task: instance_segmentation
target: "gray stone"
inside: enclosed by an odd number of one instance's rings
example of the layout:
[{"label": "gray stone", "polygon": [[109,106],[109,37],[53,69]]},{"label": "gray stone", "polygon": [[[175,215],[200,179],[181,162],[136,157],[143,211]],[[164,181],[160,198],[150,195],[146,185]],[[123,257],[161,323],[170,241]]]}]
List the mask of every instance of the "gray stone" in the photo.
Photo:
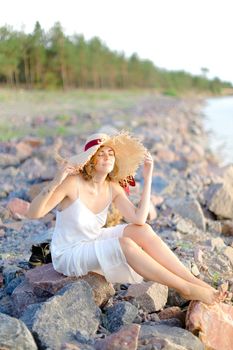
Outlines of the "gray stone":
[{"label": "gray stone", "polygon": [[175,289],[171,288],[169,288],[168,292],[168,296],[167,305],[174,306],[178,306],[182,307],[185,303],[186,305],[187,300],[180,296],[180,295]]},{"label": "gray stone", "polygon": [[43,304],[41,303],[35,303],[27,306],[22,315],[20,318],[20,320],[24,322],[30,331],[32,331],[33,323],[35,322],[35,318],[36,312],[40,309]]},{"label": "gray stone", "polygon": [[165,305],[167,301],[168,293],[168,287],[158,283],[150,281],[146,282],[143,282],[139,284],[133,284],[129,286],[126,296],[135,298],[136,302],[139,304],[142,309],[148,312],[154,312],[162,309]]},{"label": "gray stone", "polygon": [[222,238],[218,237],[214,238],[211,238],[210,243],[213,250],[220,251],[225,247],[225,244]]},{"label": "gray stone", "polygon": [[7,349],[22,350],[36,350],[37,348],[36,344],[30,332],[26,326],[23,322],[12,317],[0,313],[0,349],[7,350]]},{"label": "gray stone", "polygon": [[119,330],[121,326],[126,325],[128,325],[132,323],[136,317],[138,313],[138,309],[135,306],[128,302],[122,301],[107,309],[106,313],[103,318],[103,326],[111,332],[114,332]]},{"label": "gray stone", "polygon": [[212,184],[209,188],[207,192],[205,193],[205,197],[209,210],[216,214],[219,218],[220,217],[228,219],[233,219],[233,191],[232,186],[226,183],[219,183],[217,184]]},{"label": "gray stone", "polygon": [[178,214],[185,219],[188,219],[192,221],[200,230],[205,231],[206,229],[206,221],[201,207],[198,201],[194,199],[185,199],[181,198],[183,199],[178,199],[174,201],[173,200],[172,207],[173,211]]},{"label": "gray stone", "polygon": [[166,325],[158,325],[152,326],[146,325],[142,325],[140,330],[139,339],[145,339],[150,337],[151,336],[161,337],[159,338],[163,339],[165,338],[176,345],[182,346],[187,350],[204,350],[204,347],[201,341],[195,336],[190,332],[181,328],[175,327],[170,327]]},{"label": "gray stone", "polygon": [[139,341],[138,348],[136,349],[141,350],[145,350],[149,349],[158,350],[187,350],[183,346],[177,345],[171,342],[167,339],[163,339],[158,336],[159,337],[154,337],[156,336],[152,337]]},{"label": "gray stone", "polygon": [[155,193],[162,193],[164,189],[168,186],[169,186],[169,184],[165,179],[164,177],[158,176],[153,176],[152,184],[152,188]]},{"label": "gray stone", "polygon": [[7,265],[3,270],[4,283],[6,287],[11,281],[12,280],[21,275],[23,275],[23,270],[16,265]]},{"label": "gray stone", "polygon": [[92,337],[96,332],[100,322],[100,316],[101,312],[99,308],[95,305],[91,288],[87,282],[83,281],[78,281],[65,286],[56,295],[40,305],[39,307],[35,306],[35,310],[30,310],[35,312],[33,317],[34,319],[32,323],[32,332],[41,349],[60,350],[62,344],[66,342],[71,342],[75,338],[75,334],[78,332],[85,337]]}]

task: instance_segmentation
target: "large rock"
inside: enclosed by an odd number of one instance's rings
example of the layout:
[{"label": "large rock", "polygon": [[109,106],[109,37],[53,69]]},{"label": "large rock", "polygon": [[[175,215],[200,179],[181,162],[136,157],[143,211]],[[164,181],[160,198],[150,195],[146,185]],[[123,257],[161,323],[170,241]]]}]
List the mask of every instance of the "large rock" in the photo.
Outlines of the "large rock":
[{"label": "large rock", "polygon": [[37,350],[36,344],[30,332],[23,322],[17,319],[4,314],[0,314],[0,349],[5,350],[11,349],[26,350]]},{"label": "large rock", "polygon": [[228,183],[224,182],[225,183],[212,184],[209,188],[207,192],[205,193],[205,197],[209,210],[216,214],[216,215],[220,217],[229,219],[233,219],[233,188]]},{"label": "large rock", "polygon": [[132,325],[122,327],[119,331],[106,337],[105,339],[96,341],[95,345],[95,349],[98,350],[135,350],[137,349],[138,341],[138,337],[140,329],[140,326],[136,324],[132,324]]},{"label": "large rock", "polygon": [[22,318],[32,332],[36,340],[39,345],[40,349],[60,350],[62,345],[66,342],[72,342],[77,333],[85,337],[92,337],[96,332],[99,325],[101,312],[94,302],[92,290],[87,282],[83,281],[79,281],[68,285],[61,289],[56,295],[40,305],[32,306],[25,312]]},{"label": "large rock", "polygon": [[[200,340],[190,332],[181,328],[176,327],[172,327],[165,325],[141,325],[139,337],[139,344],[146,340],[148,341],[151,338],[155,337],[161,340],[167,339],[174,347],[174,349],[178,349],[176,346],[182,346],[186,350],[204,350],[204,346]],[[167,349],[166,347],[159,347],[159,349]],[[173,349],[171,346],[169,349]]]},{"label": "large rock", "polygon": [[200,339],[204,344],[206,349],[218,350],[222,349],[227,350],[232,350],[233,330],[233,306],[224,303],[220,303],[210,306],[200,302],[192,301],[189,306],[187,313],[186,320],[186,325],[187,329],[195,334],[198,334]]},{"label": "large rock", "polygon": [[131,297],[135,298],[137,302],[140,306],[142,308],[146,311],[149,312],[153,312],[161,310],[165,305],[167,301],[168,295],[168,287],[158,283],[149,281],[150,282],[145,282],[138,284],[134,284],[130,285],[127,292],[126,297]]},{"label": "large rock", "polygon": [[36,296],[51,296],[55,294],[59,290],[65,286],[65,285],[78,280],[78,277],[68,277],[61,274],[54,270],[52,263],[46,264],[27,271],[25,275],[26,278]]},{"label": "large rock", "polygon": [[105,278],[101,275],[92,272],[80,278],[76,277],[68,277],[61,274],[55,271],[52,264],[47,264],[28,271],[25,276],[29,283],[32,287],[33,291],[36,295],[40,297],[46,295],[50,296],[55,294],[58,290],[62,288],[66,285],[72,282],[76,281],[80,279],[84,280],[89,283],[93,291],[94,295],[94,299],[97,305],[100,306],[104,305],[109,299],[109,298],[115,294],[115,291],[111,283],[107,282]]},{"label": "large rock", "polygon": [[181,216],[185,219],[187,218],[188,219],[192,221],[200,230],[205,231],[206,229],[206,221],[201,207],[198,201],[194,199],[178,199],[176,200],[170,201],[170,205],[172,206],[173,211]]}]

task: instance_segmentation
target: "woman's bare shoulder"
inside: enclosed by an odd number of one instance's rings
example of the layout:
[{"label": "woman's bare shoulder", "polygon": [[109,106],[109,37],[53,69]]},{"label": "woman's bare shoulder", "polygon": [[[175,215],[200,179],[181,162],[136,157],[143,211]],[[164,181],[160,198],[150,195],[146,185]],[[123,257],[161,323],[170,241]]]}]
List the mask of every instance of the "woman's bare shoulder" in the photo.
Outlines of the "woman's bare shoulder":
[{"label": "woman's bare shoulder", "polygon": [[80,184],[82,180],[80,175],[71,175],[67,177],[64,182],[64,186],[65,186],[68,197],[72,197],[78,193],[78,189]]}]

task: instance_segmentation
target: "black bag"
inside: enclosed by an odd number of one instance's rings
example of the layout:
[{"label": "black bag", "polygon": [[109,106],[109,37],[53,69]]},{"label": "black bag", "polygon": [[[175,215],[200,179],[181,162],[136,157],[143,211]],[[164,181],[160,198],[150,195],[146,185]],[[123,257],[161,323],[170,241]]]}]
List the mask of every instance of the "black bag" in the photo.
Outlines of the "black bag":
[{"label": "black bag", "polygon": [[40,266],[46,264],[50,263],[52,262],[50,248],[50,244],[47,242],[43,243],[41,243],[37,245],[32,245],[31,251],[32,253],[29,259],[29,265],[32,267]]}]

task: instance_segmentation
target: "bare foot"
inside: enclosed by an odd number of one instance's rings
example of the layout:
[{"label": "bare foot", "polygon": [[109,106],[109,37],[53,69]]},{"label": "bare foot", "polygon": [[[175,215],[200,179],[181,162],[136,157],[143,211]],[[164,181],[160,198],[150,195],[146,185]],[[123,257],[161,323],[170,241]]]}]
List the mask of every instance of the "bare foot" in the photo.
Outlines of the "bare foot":
[{"label": "bare foot", "polygon": [[208,305],[212,305],[213,304],[221,301],[221,297],[220,292],[216,290],[213,288],[208,288],[200,286],[195,285],[190,283],[189,290],[185,293],[181,292],[182,297],[183,297],[188,300],[197,300],[202,302]]}]

